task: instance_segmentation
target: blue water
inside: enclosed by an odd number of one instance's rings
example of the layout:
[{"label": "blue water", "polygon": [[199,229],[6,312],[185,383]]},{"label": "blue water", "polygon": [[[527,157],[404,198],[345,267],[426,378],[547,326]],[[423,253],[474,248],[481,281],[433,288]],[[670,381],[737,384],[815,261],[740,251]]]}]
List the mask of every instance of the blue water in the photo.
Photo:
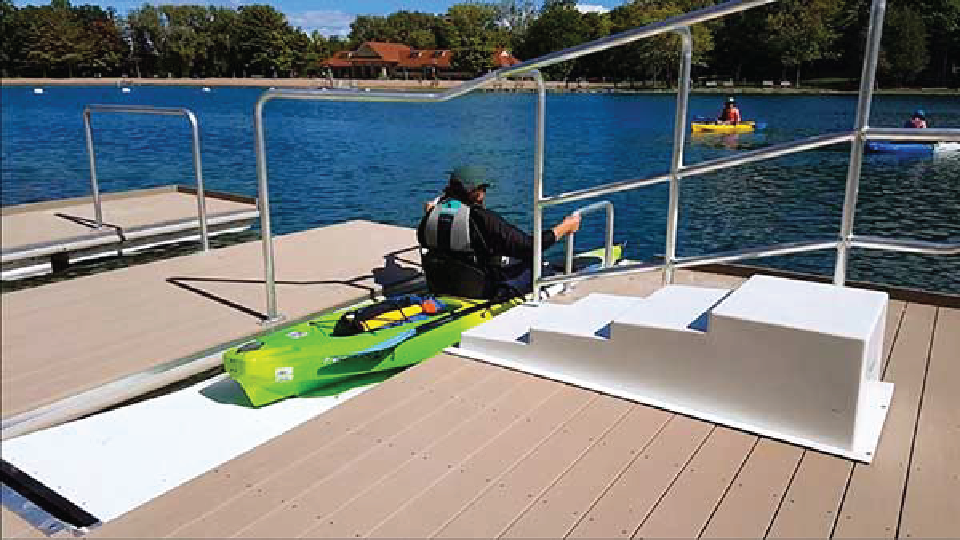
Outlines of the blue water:
[{"label": "blue water", "polygon": [[[274,232],[282,234],[356,218],[414,227],[425,201],[435,196],[445,183],[445,172],[461,162],[485,165],[493,174],[496,184],[488,193],[488,205],[528,230],[531,226],[534,111],[534,94],[483,93],[439,104],[273,102],[267,105],[266,126]],[[2,87],[2,206],[90,194],[81,110],[92,103],[130,103],[191,108],[200,119],[204,178],[208,189],[257,195],[251,111],[261,89],[231,88],[136,87],[127,95],[108,87],[49,87],[44,95],[34,95],[29,87]],[[679,250],[682,256],[793,241],[834,238],[839,230],[849,146],[842,145],[682,181]],[[675,99],[673,95],[553,94],[548,96],[545,194],[668,172]],[[937,241],[960,242],[960,155],[908,159],[875,154],[865,158],[855,233]],[[176,183],[193,185],[189,130],[183,118],[99,114],[93,117],[101,190],[117,191]],[[740,96],[743,115],[768,122],[768,131],[749,135],[692,137],[684,150],[687,164],[811,135],[852,127],[856,96]],[[960,257],[927,257],[856,250],[849,278],[960,294]],[[663,253],[667,188],[660,185],[609,197],[616,205],[616,240],[628,242],[627,256],[646,260]],[[874,102],[872,126],[898,126],[916,108],[926,109],[931,127],[960,127],[960,99],[934,96],[878,96]],[[833,253],[827,252],[752,262],[800,271],[832,275]],[[599,213],[586,220],[577,240],[578,249],[602,244],[603,219]],[[723,96],[692,96],[690,114],[716,114]],[[549,210],[544,224],[551,225],[581,203]]]}]

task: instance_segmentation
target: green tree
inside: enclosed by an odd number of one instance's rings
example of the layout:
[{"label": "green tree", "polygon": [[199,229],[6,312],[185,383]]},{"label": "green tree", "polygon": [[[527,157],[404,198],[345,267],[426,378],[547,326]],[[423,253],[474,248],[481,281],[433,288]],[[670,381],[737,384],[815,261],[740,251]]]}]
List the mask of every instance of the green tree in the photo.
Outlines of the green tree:
[{"label": "green tree", "polygon": [[284,15],[270,6],[259,5],[240,6],[237,31],[239,57],[247,72],[271,76],[275,76],[289,72],[294,61],[289,38],[291,32]]},{"label": "green tree", "polygon": [[11,0],[0,0],[0,33],[3,37],[0,41],[0,76],[7,76],[14,71],[20,59],[22,38],[22,25],[19,15],[19,11]]},{"label": "green tree", "polygon": [[841,4],[835,0],[784,0],[774,5],[773,10],[767,17],[768,41],[778,53],[784,67],[795,68],[796,84],[799,85],[801,66],[817,60],[835,58],[837,54],[833,46],[840,34],[835,26],[842,13]]},{"label": "green tree", "polygon": [[882,37],[880,56],[878,66],[879,74],[895,82],[897,86],[913,82],[926,67],[929,61],[929,55],[927,49],[927,33],[923,18],[918,12],[903,6],[891,6],[885,18],[885,31]]},{"label": "green tree", "polygon": [[[554,1],[545,7],[538,18],[531,23],[525,36],[517,50],[519,57],[526,59],[530,59],[579,44],[585,41],[587,27],[583,25],[583,16],[568,2]],[[567,80],[572,73],[576,62],[568,61],[547,67],[543,70],[546,76],[552,79]]]}]

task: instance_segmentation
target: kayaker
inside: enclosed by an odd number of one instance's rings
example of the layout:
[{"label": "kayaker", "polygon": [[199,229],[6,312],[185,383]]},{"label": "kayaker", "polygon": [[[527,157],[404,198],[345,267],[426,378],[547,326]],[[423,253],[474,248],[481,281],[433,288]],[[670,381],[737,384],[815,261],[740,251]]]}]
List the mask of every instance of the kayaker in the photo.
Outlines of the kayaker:
[{"label": "kayaker", "polygon": [[741,115],[739,110],[736,105],[736,101],[734,97],[728,97],[723,110],[718,118],[718,123],[734,125],[741,121]]},{"label": "kayaker", "polygon": [[[433,292],[470,297],[493,298],[508,289],[512,294],[529,292],[532,288],[533,237],[508,222],[495,212],[485,208],[485,195],[491,181],[482,167],[466,165],[457,167],[452,171],[442,196],[425,204],[425,214],[418,227],[418,239],[420,246],[427,249],[423,262],[428,284]],[[561,238],[579,229],[581,217],[575,213],[568,216],[560,223],[542,233],[542,249],[546,250]],[[504,263],[505,256],[516,260]]]},{"label": "kayaker", "polygon": [[910,120],[907,121],[904,126],[906,128],[928,128],[925,119],[925,112],[922,110],[916,110]]}]

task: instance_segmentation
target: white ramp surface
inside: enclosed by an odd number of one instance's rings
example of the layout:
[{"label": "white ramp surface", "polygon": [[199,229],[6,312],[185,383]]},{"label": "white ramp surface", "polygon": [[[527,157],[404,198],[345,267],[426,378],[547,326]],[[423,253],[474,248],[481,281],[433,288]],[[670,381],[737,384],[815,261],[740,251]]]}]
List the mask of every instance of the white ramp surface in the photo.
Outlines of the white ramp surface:
[{"label": "white ramp surface", "polygon": [[223,375],[170,394],[3,442],[2,453],[4,459],[105,523],[315,417],[371,387],[354,388],[337,396],[292,398],[257,409],[251,407],[239,385],[227,376]]}]

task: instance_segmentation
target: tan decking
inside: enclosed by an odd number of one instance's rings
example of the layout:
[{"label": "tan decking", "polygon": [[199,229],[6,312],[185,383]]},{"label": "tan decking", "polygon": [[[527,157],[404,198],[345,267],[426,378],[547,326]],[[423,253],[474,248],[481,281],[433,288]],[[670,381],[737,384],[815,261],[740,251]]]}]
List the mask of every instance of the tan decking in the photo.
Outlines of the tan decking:
[{"label": "tan decking", "polygon": [[[259,323],[266,313],[261,242],[252,242],[5,294],[0,299],[2,306],[2,411],[6,418],[130,374],[175,361],[264,330]],[[384,285],[396,284],[420,276],[414,230],[366,222],[351,222],[279,237],[275,241],[278,304],[282,313],[293,319],[377,294]]]},{"label": "tan decking", "polygon": [[[0,239],[5,261],[10,254],[47,246],[56,246],[74,242],[90,242],[100,239],[105,242],[118,241],[117,229],[110,227],[101,230],[55,214],[92,221],[95,215],[91,197],[78,198],[20,205],[3,208],[0,226]],[[103,222],[121,228],[127,233],[148,227],[187,221],[197,222],[197,202],[195,194],[176,185],[157,188],[104,194],[102,198]],[[256,212],[255,201],[224,197],[212,192],[205,198],[208,221],[239,213]]]},{"label": "tan decking", "polygon": [[[93,531],[96,537],[320,537],[628,537],[632,536],[775,537],[857,536],[862,537],[955,537],[960,530],[960,394],[953,389],[960,374],[960,310],[894,301],[890,305],[885,345],[885,377],[898,385],[873,465],[864,465],[506,369],[445,355],[428,360],[309,422]],[[649,274],[584,282],[567,301],[592,291],[644,295],[657,288],[661,277]],[[680,283],[732,286],[738,279],[683,271],[677,275]]]},{"label": "tan decking", "polygon": [[2,538],[42,538],[46,536],[16,514],[4,507],[0,507],[0,533],[2,533]]}]

